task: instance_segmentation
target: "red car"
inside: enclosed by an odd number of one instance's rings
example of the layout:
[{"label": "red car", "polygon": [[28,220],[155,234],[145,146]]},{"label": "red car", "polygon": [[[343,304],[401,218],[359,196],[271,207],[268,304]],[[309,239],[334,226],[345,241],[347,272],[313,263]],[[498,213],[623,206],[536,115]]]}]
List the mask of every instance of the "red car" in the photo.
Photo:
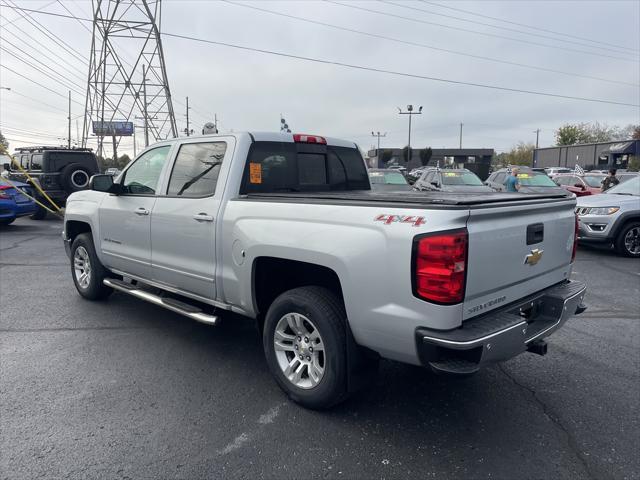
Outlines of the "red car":
[{"label": "red car", "polygon": [[553,180],[561,187],[573,193],[577,196],[583,196],[597,194],[602,192],[601,188],[602,182],[606,177],[606,175],[598,174],[591,174],[587,173],[583,175],[571,174],[561,174],[554,177]]}]

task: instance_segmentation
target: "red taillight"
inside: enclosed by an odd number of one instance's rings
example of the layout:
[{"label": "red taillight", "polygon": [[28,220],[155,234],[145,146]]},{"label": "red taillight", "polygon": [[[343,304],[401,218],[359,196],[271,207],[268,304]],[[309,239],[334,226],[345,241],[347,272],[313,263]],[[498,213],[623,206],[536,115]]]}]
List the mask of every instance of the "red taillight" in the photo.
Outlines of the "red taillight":
[{"label": "red taillight", "polygon": [[326,139],[323,137],[314,135],[302,134],[293,134],[294,141],[298,143],[304,143],[327,144]]},{"label": "red taillight", "polygon": [[572,253],[571,261],[572,263],[575,259],[576,254],[577,250],[578,243],[579,227],[579,223],[578,216],[576,213],[575,218],[574,237]]},{"label": "red taillight", "polygon": [[433,302],[443,304],[454,304],[462,302],[464,298],[466,277],[468,233],[466,229],[445,233],[420,237],[414,239],[414,294],[418,297]]},{"label": "red taillight", "polygon": [[8,185],[0,185],[0,199],[8,199],[12,198],[6,193],[2,191],[7,190],[14,188]]}]

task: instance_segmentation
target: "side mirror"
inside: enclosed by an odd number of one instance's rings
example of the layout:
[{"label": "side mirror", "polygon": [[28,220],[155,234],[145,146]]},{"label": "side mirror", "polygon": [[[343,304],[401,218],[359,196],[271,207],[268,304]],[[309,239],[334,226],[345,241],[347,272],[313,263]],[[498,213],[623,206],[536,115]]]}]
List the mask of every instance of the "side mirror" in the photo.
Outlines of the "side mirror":
[{"label": "side mirror", "polygon": [[439,186],[438,182],[431,182],[431,184],[432,186],[437,187]]},{"label": "side mirror", "polygon": [[580,183],[576,183],[575,182],[574,187],[582,189],[586,188],[583,186],[585,185],[583,185]]},{"label": "side mirror", "polygon": [[114,185],[113,178],[111,175],[103,174],[96,174],[91,177],[89,181],[89,189],[96,191],[103,192],[107,192],[111,193],[111,191]]},{"label": "side mirror", "polygon": [[9,163],[4,163],[3,165],[3,169],[8,171],[11,170],[11,164]]}]

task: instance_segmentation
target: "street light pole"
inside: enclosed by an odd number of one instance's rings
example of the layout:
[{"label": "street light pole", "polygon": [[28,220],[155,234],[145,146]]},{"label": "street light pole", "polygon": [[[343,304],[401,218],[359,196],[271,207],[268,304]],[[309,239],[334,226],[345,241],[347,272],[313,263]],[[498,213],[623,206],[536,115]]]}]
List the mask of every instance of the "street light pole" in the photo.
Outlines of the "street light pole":
[{"label": "street light pole", "polygon": [[68,113],[68,149],[71,149],[71,92],[69,89],[68,98],[68,106],[69,104]]},{"label": "street light pole", "polygon": [[462,142],[463,128],[463,124],[461,121],[460,125],[459,142],[459,149],[462,149]]},{"label": "street light pole", "polygon": [[411,157],[411,130],[412,116],[422,114],[422,106],[419,106],[417,113],[414,109],[413,105],[409,104],[411,105],[407,105],[407,111],[403,112],[399,107],[397,107],[400,115],[409,115],[409,123],[408,140],[408,144],[409,154],[407,160],[410,161]]},{"label": "street light pole", "polygon": [[538,129],[533,133],[536,133],[536,146],[535,144],[536,150],[539,146],[539,137],[540,129]]},{"label": "street light pole", "polygon": [[377,137],[377,151],[381,150],[380,149],[380,138],[382,137],[386,137],[387,133],[381,134],[379,131],[375,133],[372,130],[371,134],[373,137]]}]

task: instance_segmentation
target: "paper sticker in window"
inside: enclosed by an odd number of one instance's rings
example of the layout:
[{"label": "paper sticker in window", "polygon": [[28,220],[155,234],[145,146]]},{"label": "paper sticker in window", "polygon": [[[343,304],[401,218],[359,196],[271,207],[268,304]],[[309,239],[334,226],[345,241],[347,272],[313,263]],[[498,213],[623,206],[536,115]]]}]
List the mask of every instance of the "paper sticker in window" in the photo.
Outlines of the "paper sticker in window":
[{"label": "paper sticker in window", "polygon": [[261,184],[262,182],[262,165],[259,163],[250,163],[250,183],[253,184]]}]

